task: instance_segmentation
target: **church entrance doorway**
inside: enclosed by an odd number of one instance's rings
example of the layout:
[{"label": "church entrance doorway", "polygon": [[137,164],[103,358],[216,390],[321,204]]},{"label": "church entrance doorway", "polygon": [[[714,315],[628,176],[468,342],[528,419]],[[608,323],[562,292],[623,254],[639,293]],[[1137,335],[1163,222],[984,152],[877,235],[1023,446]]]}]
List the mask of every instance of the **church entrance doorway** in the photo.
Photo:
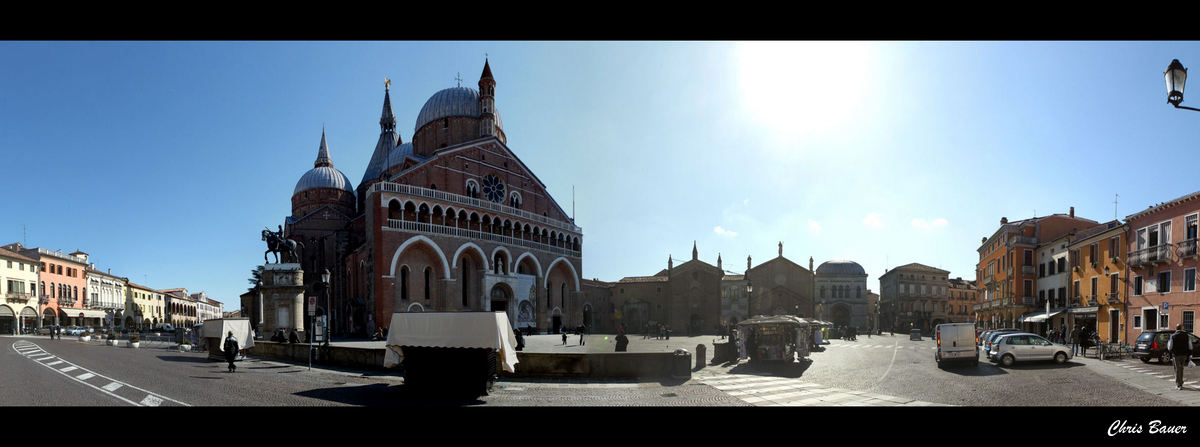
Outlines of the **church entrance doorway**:
[{"label": "church entrance doorway", "polygon": [[502,311],[507,312],[507,307],[511,294],[506,285],[502,284],[498,284],[493,287],[490,293],[491,301],[491,311],[495,312],[498,311]]},{"label": "church entrance doorway", "polygon": [[850,308],[844,304],[835,304],[831,310],[831,319],[835,326],[840,327],[846,327],[850,326]]}]

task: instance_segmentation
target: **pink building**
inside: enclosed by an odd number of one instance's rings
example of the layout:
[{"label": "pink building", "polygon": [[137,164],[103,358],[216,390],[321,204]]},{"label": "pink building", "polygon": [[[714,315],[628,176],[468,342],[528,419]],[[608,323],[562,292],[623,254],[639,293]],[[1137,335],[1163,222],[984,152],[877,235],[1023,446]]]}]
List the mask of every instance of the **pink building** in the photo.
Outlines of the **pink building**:
[{"label": "pink building", "polygon": [[1176,324],[1183,324],[1186,331],[1195,332],[1195,319],[1200,297],[1196,290],[1197,266],[1197,221],[1200,217],[1200,191],[1153,206],[1145,210],[1125,217],[1129,230],[1128,279],[1127,324],[1129,340],[1133,340],[1144,331],[1174,328]]}]

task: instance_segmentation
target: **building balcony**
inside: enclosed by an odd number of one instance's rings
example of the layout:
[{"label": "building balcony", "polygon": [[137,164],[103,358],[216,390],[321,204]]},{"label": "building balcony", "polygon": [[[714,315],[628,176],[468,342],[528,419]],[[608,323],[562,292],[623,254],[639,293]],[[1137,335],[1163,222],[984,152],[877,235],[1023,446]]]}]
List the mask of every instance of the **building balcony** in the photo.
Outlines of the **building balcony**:
[{"label": "building balcony", "polygon": [[1171,263],[1173,250],[1170,244],[1165,244],[1152,247],[1136,250],[1128,255],[1128,263],[1130,267],[1136,267],[1161,263]]},{"label": "building balcony", "polygon": [[1107,294],[1106,293],[1106,297],[1108,304],[1118,304],[1120,301],[1119,293],[1117,292],[1111,292]]},{"label": "building balcony", "polygon": [[1032,275],[1036,273],[1036,270],[1034,266],[1025,265],[1027,266],[1022,266],[1022,274],[1028,275]]},{"label": "building balcony", "polygon": [[582,228],[577,226],[572,223],[550,218],[519,209],[488,201],[451,193],[416,186],[385,182],[380,182],[375,184],[368,190],[368,194],[379,192],[388,192],[415,196],[483,209],[518,217],[532,222],[536,222],[577,234],[582,234]]},{"label": "building balcony", "polygon": [[580,252],[569,248],[559,247],[519,238],[479,231],[427,223],[406,221],[394,219],[388,219],[386,228],[421,233],[487,240],[504,244],[520,246],[532,249],[565,256],[580,257]]},{"label": "building balcony", "polygon": [[1087,305],[1091,306],[1095,306],[1098,305],[1098,299],[1097,295],[1093,294],[1093,295],[1088,296],[1087,303]]},{"label": "building balcony", "polygon": [[1015,236],[1010,239],[1010,245],[1037,245],[1037,239],[1034,237],[1019,236]]},{"label": "building balcony", "polygon": [[1176,249],[1176,253],[1179,257],[1184,259],[1197,256],[1197,239],[1190,239],[1178,243]]}]

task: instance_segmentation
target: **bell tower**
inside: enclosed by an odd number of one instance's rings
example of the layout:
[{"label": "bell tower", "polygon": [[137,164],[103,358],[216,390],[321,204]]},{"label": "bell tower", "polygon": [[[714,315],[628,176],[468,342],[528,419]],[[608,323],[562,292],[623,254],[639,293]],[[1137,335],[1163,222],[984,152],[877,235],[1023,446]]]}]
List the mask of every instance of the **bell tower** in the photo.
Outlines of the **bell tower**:
[{"label": "bell tower", "polygon": [[485,57],[485,65],[478,84],[479,88],[479,99],[481,115],[480,124],[480,137],[495,136],[495,116],[494,93],[495,82],[490,69],[488,62]]}]

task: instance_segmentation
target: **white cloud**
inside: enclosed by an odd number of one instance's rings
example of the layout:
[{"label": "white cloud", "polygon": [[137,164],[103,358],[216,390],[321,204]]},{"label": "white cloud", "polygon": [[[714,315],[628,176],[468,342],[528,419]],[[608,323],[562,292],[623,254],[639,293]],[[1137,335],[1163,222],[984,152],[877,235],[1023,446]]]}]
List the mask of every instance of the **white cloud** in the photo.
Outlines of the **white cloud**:
[{"label": "white cloud", "polygon": [[809,219],[808,221],[808,225],[811,230],[815,232],[819,232],[822,231],[822,227],[820,223],[816,221]]},{"label": "white cloud", "polygon": [[883,215],[880,213],[875,212],[871,212],[861,221],[865,226],[876,229],[880,229],[884,227],[884,223],[882,219]]},{"label": "white cloud", "polygon": [[935,228],[939,228],[948,225],[948,221],[944,218],[937,218],[931,221],[927,221],[922,218],[917,218],[912,220],[912,226],[919,229],[926,230],[931,230]]},{"label": "white cloud", "polygon": [[732,231],[728,230],[725,229],[720,226],[716,226],[713,231],[717,234],[724,235],[732,237],[736,237],[737,236],[737,232]]}]

